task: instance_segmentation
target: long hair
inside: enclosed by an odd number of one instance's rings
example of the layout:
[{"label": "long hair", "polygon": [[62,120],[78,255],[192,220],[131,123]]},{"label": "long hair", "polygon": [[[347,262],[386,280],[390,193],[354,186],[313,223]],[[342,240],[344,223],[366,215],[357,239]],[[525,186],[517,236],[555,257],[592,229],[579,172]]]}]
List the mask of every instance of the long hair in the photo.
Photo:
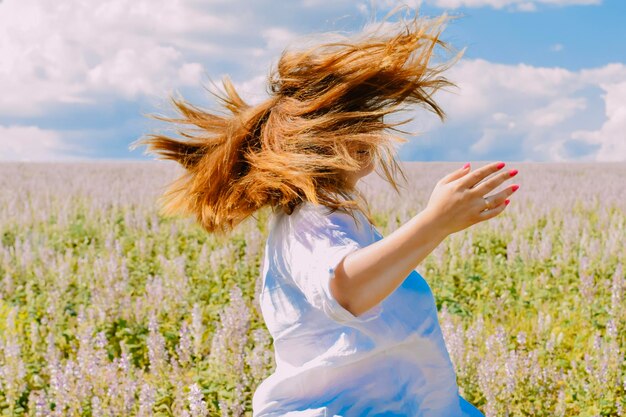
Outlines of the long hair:
[{"label": "long hair", "polygon": [[265,205],[290,214],[303,200],[347,212],[354,218],[353,210],[360,210],[374,223],[363,195],[345,179],[345,172],[355,172],[372,163],[399,194],[395,176],[399,171],[406,183],[406,176],[394,157],[393,141],[403,143],[408,141],[389,132],[403,132],[396,127],[409,122],[414,118],[393,122],[387,121],[384,116],[408,110],[408,105],[414,104],[434,113],[443,121],[446,115],[431,95],[441,87],[457,87],[440,74],[463,55],[464,49],[451,62],[429,66],[436,45],[451,50],[439,37],[448,18],[447,13],[432,19],[418,18],[417,12],[412,19],[393,22],[383,21],[373,30],[364,30],[356,35],[298,50],[294,48],[283,50],[276,68],[271,69],[268,79],[269,97],[258,105],[250,105],[241,98],[228,77],[223,78],[224,93],[213,93],[226,111],[221,114],[204,110],[181,99],[170,97],[181,118],[148,115],[159,120],[184,125],[180,132],[185,141],[158,134],[151,134],[132,145],[144,144],[163,159],[174,160],[184,167],[185,173],[174,181],[162,197],[161,215],[193,214],[205,231],[224,235]]}]

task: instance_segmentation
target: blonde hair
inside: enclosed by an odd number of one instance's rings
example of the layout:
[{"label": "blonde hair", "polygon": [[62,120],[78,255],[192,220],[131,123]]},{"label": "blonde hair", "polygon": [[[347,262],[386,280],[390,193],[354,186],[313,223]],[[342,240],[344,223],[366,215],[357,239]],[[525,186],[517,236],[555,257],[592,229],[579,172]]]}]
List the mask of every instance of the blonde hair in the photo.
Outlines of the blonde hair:
[{"label": "blonde hair", "polygon": [[[181,118],[150,115],[158,120],[191,126],[178,131],[187,140],[179,140],[159,134],[151,134],[135,143],[148,145],[148,150],[160,154],[161,159],[175,160],[185,168],[185,173],[173,182],[162,197],[161,215],[193,214],[201,226],[210,233],[225,234],[265,205],[291,214],[295,206],[306,200],[332,209],[346,211],[354,218],[352,210],[359,209],[374,223],[363,196],[345,180],[344,173],[357,171],[371,163],[383,171],[387,180],[399,194],[395,177],[397,172],[406,177],[393,155],[392,142],[407,142],[403,137],[392,135],[388,131],[403,132],[396,128],[413,118],[397,122],[385,121],[383,117],[407,109],[407,105],[416,104],[434,113],[443,121],[446,114],[431,96],[439,88],[456,85],[439,75],[462,56],[464,49],[449,63],[430,67],[429,62],[437,44],[450,51],[449,45],[438,39],[449,15],[445,14],[434,19],[417,18],[417,12],[413,18],[392,23],[383,20],[377,29],[301,50],[284,50],[277,64],[268,77],[269,98],[257,105],[249,105],[239,95],[228,77],[223,78],[224,94],[215,94],[227,114],[212,113],[188,103],[183,99],[170,98]],[[366,151],[366,159],[358,156],[356,150]]]}]

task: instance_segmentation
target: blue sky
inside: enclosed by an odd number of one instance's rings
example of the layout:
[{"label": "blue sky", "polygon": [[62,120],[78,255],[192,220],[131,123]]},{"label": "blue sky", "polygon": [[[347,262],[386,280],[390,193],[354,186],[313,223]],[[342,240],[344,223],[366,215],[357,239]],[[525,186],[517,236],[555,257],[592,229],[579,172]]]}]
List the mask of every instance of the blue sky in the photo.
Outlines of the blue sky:
[{"label": "blue sky", "polygon": [[[199,107],[214,108],[214,103],[203,87],[227,74],[249,102],[263,100],[265,76],[284,48],[307,35],[329,31],[353,32],[365,25],[374,6],[380,18],[398,3],[390,0],[297,0],[281,2],[268,0],[181,0],[177,2],[157,2],[146,0],[105,0],[95,3],[82,0],[47,2],[36,0],[4,0],[0,2],[0,89],[0,160],[40,161],[83,160],[150,160],[153,156],[143,154],[145,147],[129,150],[129,145],[144,134],[169,128],[142,115],[149,113],[173,114],[166,97],[177,92]],[[626,161],[626,27],[626,2],[615,0],[410,0],[405,3],[419,7],[421,15],[436,16],[444,12],[461,17],[449,23],[442,38],[459,49],[466,47],[464,58],[449,71],[448,78],[460,85],[456,93],[440,92],[436,97],[449,116],[444,123],[420,109],[411,114],[416,120],[405,128],[421,131],[398,149],[399,159],[406,161]]]}]

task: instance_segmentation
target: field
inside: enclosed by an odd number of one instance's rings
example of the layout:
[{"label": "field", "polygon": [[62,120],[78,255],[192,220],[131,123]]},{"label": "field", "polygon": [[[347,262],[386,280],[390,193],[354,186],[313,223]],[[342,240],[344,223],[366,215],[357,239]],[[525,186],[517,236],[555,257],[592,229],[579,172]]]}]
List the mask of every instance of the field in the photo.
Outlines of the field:
[{"label": "field", "polygon": [[[275,368],[272,341],[265,328],[256,297],[260,287],[259,268],[267,231],[268,210],[262,210],[239,226],[228,240],[207,234],[191,219],[161,217],[157,213],[156,198],[180,170],[166,162],[102,163],[0,163],[0,416],[251,416],[251,399],[256,386]],[[448,237],[417,269],[433,289],[445,338],[457,373],[461,394],[489,416],[626,416],[626,283],[624,267],[626,256],[626,164],[506,163],[521,172],[503,185],[521,184],[503,214]],[[374,173],[361,184],[384,236],[424,208],[436,181],[463,163],[405,163],[409,180],[400,197]],[[473,170],[485,164],[472,161]]]}]

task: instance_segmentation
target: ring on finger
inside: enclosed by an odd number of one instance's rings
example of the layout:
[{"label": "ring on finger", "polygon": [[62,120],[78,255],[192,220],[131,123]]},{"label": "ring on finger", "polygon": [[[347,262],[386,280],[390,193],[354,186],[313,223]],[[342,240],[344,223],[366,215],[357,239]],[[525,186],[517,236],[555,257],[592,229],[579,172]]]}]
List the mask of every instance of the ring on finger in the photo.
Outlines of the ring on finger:
[{"label": "ring on finger", "polygon": [[485,203],[485,210],[489,210],[491,208],[490,206],[489,199],[488,201],[487,197],[483,197],[483,199]]}]

